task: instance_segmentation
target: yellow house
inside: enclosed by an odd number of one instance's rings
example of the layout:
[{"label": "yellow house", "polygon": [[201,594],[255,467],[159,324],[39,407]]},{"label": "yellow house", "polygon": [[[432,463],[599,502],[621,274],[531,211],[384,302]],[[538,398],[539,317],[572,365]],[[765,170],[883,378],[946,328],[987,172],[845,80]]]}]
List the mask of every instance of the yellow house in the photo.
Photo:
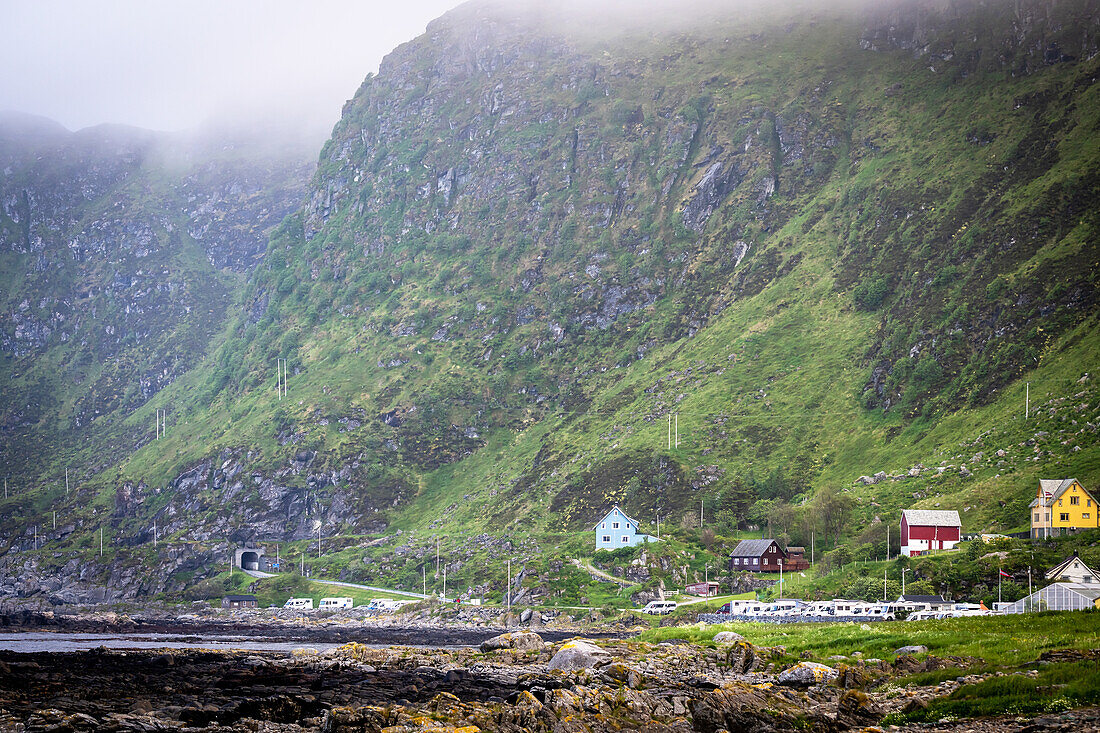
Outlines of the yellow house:
[{"label": "yellow house", "polygon": [[1100,528],[1100,509],[1095,498],[1085,490],[1078,480],[1072,478],[1061,480],[1041,480],[1035,499],[1030,504],[1032,538],[1041,538],[1071,533],[1079,530]]}]

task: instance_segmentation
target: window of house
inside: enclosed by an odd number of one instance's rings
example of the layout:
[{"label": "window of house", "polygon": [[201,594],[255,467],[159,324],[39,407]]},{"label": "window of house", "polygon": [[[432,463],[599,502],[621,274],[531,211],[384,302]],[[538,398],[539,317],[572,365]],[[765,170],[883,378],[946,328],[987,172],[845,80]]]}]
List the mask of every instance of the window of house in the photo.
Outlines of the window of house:
[{"label": "window of house", "polygon": [[734,558],[734,565],[740,565],[740,558]]},{"label": "window of house", "polygon": [[763,565],[767,566],[769,564],[767,558],[764,558],[763,563]]},{"label": "window of house", "polygon": [[1067,522],[1069,521],[1069,514],[1067,513],[1060,513],[1060,521]]},{"label": "window of house", "polygon": [[625,544],[629,542],[629,538],[627,535],[623,535],[621,539],[621,542]]},{"label": "window of house", "polygon": [[1039,521],[1039,513],[1035,513],[1034,516],[1034,521],[1037,522]]},{"label": "window of house", "polygon": [[620,523],[618,522],[613,522],[612,527],[614,529],[618,529],[620,525]]},{"label": "window of house", "polygon": [[606,522],[603,522],[601,525],[601,529],[606,529]]},{"label": "window of house", "polygon": [[1079,503],[1079,496],[1071,496],[1070,499],[1070,504],[1073,505],[1078,505]]},{"label": "window of house", "polygon": [[1082,512],[1082,519],[1086,520],[1090,518],[1090,513],[1088,512]]},{"label": "window of house", "polygon": [[602,537],[602,541],[606,543],[610,543],[611,541],[611,536],[606,536],[606,535]]}]

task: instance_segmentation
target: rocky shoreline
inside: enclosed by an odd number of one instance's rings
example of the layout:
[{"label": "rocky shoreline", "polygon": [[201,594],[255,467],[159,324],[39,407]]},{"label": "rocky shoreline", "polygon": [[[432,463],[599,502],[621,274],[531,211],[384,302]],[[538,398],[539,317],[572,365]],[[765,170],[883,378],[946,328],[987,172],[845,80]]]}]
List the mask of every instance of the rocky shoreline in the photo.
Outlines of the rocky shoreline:
[{"label": "rocky shoreline", "polygon": [[[494,619],[496,623],[453,621],[446,623],[435,620],[390,615],[374,616],[353,613],[329,615],[323,618],[282,611],[237,611],[198,615],[162,613],[125,613],[106,611],[60,613],[49,611],[25,610],[0,614],[0,632],[43,631],[75,633],[130,634],[164,634],[208,637],[231,636],[250,636],[275,641],[424,646],[432,647],[475,646],[492,637],[506,632],[516,624],[503,625],[504,619]],[[551,628],[538,628],[542,638],[548,641],[561,641],[581,633],[593,638],[615,638],[630,633],[622,629],[561,624]]]},{"label": "rocky shoreline", "polygon": [[[791,658],[783,647],[760,647],[731,633],[706,646],[675,640],[654,644],[632,639],[574,639],[555,643],[529,631],[494,636],[479,646],[436,649],[409,646],[373,647],[353,642],[323,653],[305,647],[288,654],[170,649],[138,652],[100,649],[65,654],[0,652],[0,729],[8,731],[180,731],[359,732],[538,731],[559,733],[634,730],[658,732],[899,730],[879,727],[884,715],[926,704],[933,696],[948,694],[957,681],[927,688],[885,684],[896,675],[970,665],[975,659],[900,656],[893,662],[861,658],[832,666]],[[985,731],[1100,731],[1100,709],[1085,709],[1030,720],[1009,718],[908,727],[902,730]]]}]

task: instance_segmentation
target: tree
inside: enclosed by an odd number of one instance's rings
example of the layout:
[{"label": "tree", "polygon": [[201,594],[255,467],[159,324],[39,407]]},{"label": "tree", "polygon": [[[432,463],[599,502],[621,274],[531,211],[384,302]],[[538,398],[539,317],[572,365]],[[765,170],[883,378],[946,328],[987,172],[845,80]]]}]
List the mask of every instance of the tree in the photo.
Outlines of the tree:
[{"label": "tree", "polygon": [[826,536],[831,532],[834,538],[834,545],[839,544],[841,532],[855,506],[855,498],[841,491],[836,486],[827,486],[818,492],[812,503],[812,510],[820,516]]}]

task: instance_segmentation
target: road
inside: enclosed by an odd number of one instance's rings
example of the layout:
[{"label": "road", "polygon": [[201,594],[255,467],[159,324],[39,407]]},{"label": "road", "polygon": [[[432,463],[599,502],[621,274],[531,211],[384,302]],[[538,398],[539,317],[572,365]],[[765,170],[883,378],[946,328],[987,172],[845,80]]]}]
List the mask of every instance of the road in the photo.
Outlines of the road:
[{"label": "road", "polygon": [[[338,581],[309,578],[311,581],[327,585],[373,591],[420,599],[425,599],[432,596],[405,591]],[[245,574],[255,578],[268,578],[277,577],[277,574],[269,573],[256,570],[249,570],[241,569]]]}]

